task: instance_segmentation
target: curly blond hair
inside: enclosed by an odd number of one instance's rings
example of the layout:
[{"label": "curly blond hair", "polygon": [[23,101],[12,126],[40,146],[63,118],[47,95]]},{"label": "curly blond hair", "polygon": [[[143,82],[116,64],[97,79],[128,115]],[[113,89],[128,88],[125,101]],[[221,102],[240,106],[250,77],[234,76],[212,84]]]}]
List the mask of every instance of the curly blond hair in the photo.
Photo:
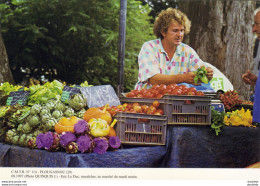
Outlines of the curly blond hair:
[{"label": "curly blond hair", "polygon": [[171,8],[167,8],[169,9],[163,10],[161,11],[155,21],[153,30],[154,34],[157,38],[159,38],[163,39],[161,32],[167,32],[168,28],[170,25],[172,21],[174,21],[184,26],[184,33],[187,34],[190,32],[191,23],[187,16],[179,10],[177,9]]}]

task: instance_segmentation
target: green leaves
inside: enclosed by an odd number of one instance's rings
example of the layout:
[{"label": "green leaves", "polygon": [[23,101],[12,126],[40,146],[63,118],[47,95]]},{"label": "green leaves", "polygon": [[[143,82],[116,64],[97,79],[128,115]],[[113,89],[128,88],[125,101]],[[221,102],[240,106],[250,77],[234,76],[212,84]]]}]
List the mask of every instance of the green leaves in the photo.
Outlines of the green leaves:
[{"label": "green leaves", "polygon": [[209,81],[208,80],[207,75],[206,77],[207,71],[205,67],[206,66],[203,66],[199,68],[198,67],[197,71],[193,72],[197,75],[194,77],[194,83],[197,84],[198,84],[199,80],[204,83],[207,84],[208,84]]},{"label": "green leaves", "polygon": [[53,80],[55,81],[45,83],[44,85],[38,85],[40,84],[30,86],[29,89],[31,91],[28,100],[28,105],[30,105],[46,103],[49,99],[54,98],[58,99],[58,101],[61,97],[62,92],[64,87],[63,84],[56,80]]},{"label": "green leaves", "polygon": [[224,120],[225,112],[220,112],[213,109],[213,106],[211,109],[211,129],[215,131],[217,137],[218,135],[221,131],[222,127],[225,125]]},{"label": "green leaves", "polygon": [[[18,91],[21,87],[22,89],[22,86],[17,85],[13,85],[8,82],[3,82],[5,83],[0,84],[0,90],[4,91],[3,92],[3,95],[0,96],[6,96],[10,94],[10,92]],[[27,90],[26,86],[25,88],[24,86],[24,90]]]}]

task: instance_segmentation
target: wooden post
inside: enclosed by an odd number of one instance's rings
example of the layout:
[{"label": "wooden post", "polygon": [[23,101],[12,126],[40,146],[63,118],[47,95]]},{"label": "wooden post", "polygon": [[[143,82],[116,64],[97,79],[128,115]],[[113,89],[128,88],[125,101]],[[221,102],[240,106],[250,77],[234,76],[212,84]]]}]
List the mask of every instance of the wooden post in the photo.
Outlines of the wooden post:
[{"label": "wooden post", "polygon": [[126,20],[127,4],[127,0],[120,0],[120,9],[119,26],[119,37],[118,54],[118,83],[117,92],[118,96],[122,93],[124,85],[124,65],[125,47],[125,42],[126,24]]}]

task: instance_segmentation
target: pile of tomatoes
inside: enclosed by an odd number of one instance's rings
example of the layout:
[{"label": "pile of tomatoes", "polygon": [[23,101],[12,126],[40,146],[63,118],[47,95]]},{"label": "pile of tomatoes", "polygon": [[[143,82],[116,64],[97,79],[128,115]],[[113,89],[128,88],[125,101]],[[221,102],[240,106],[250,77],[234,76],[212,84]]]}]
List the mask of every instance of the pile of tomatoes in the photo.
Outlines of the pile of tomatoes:
[{"label": "pile of tomatoes", "polygon": [[[150,105],[137,103],[125,103],[121,105],[108,107],[107,110],[111,115],[112,116],[113,116],[118,112],[122,112],[139,113],[148,114],[163,115],[164,113],[162,109],[160,107],[159,109],[160,103],[160,102],[156,100],[157,101],[152,101],[154,102]],[[103,109],[102,107],[99,109]]]},{"label": "pile of tomatoes", "polygon": [[191,95],[202,96],[205,94],[201,91],[197,91],[195,87],[188,87],[185,85],[178,85],[175,83],[167,85],[164,84],[158,85],[153,85],[150,89],[132,90],[128,93],[127,92],[126,97],[141,98],[162,98],[165,94],[174,95]]}]

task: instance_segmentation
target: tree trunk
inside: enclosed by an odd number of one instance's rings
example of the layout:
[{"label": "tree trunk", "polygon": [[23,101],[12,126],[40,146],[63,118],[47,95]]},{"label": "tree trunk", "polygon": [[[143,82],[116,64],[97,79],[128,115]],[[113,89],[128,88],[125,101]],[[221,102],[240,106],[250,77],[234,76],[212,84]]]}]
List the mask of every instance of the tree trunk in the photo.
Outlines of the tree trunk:
[{"label": "tree trunk", "polygon": [[0,68],[1,66],[0,71],[0,83],[7,82],[12,83],[10,84],[14,84],[14,80],[10,69],[9,64],[8,58],[6,50],[3,39],[2,40],[2,36],[0,32]]},{"label": "tree trunk", "polygon": [[192,25],[190,34],[184,39],[188,44],[195,49],[202,60],[208,62],[218,68],[230,80],[233,85],[235,90],[237,90],[242,99],[249,99],[250,91],[250,86],[244,84],[241,77],[250,67],[250,65],[253,61],[253,40],[252,25],[254,18],[253,14],[255,7],[255,1],[209,1],[205,0],[203,1],[181,1],[179,8],[186,14],[191,21]]}]

